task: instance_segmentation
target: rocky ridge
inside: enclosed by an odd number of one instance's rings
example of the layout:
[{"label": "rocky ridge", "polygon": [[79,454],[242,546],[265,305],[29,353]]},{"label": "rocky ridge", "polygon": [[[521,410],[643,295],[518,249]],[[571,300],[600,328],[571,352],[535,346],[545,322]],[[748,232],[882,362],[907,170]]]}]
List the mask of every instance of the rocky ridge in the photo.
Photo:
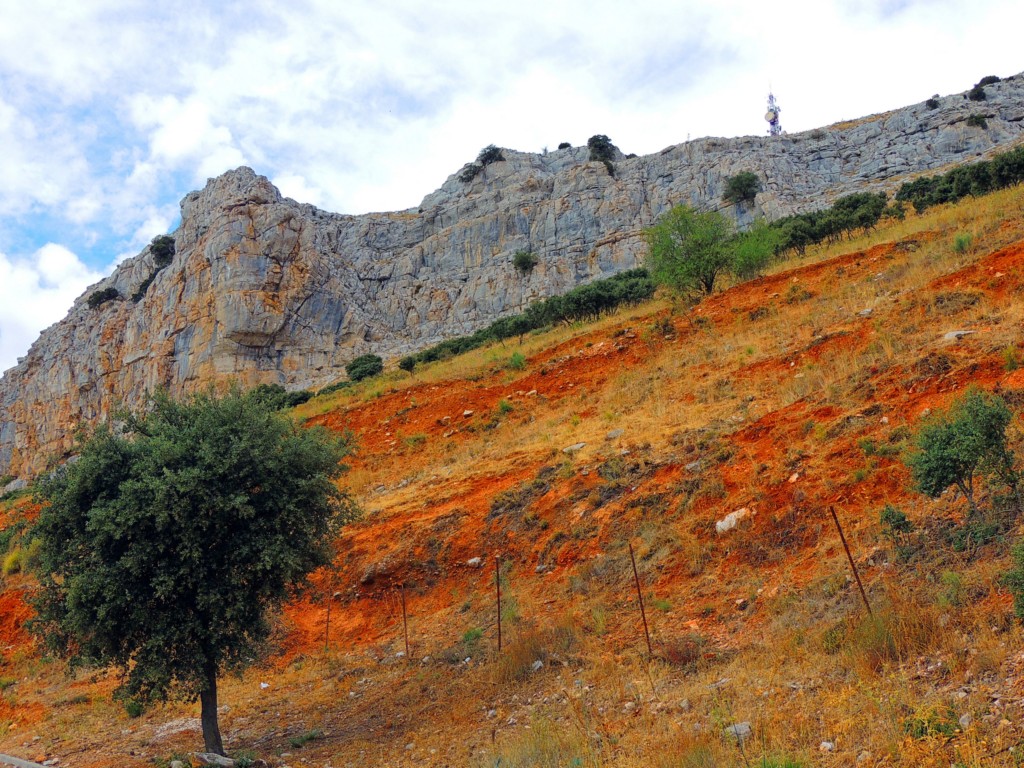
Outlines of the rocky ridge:
[{"label": "rocky ridge", "polygon": [[[935,109],[925,103],[808,132],[777,137],[706,138],[668,147],[657,154],[628,158],[617,152],[612,174],[583,147],[534,154],[503,150],[505,160],[487,165],[468,183],[454,174],[414,210],[353,216],[330,213],[283,197],[268,180],[245,167],[226,173],[183,198],[174,261],[159,272],[148,248],[80,296],[62,321],[43,332],[25,357],[0,380],[0,475],[31,476],[43,468],[49,456],[67,449],[77,424],[103,418],[117,402],[133,406],[158,385],[177,395],[229,378],[248,386],[268,381],[292,388],[318,387],[344,377],[343,365],[359,354],[399,355],[478,328],[543,298],[638,265],[643,255],[642,230],[668,208],[683,202],[701,208],[719,207],[725,180],[743,170],[755,171],[765,183],[753,206],[726,209],[742,224],[761,214],[772,217],[826,205],[835,197],[857,191],[892,190],[910,175],[977,158],[1017,143],[1024,127],[1024,77],[1016,76],[986,87],[987,101],[975,102],[962,93],[941,98]],[[533,251],[540,261],[528,274],[517,271],[512,260],[517,249]],[[89,297],[114,288],[120,297],[90,308]],[[967,125],[974,114],[985,116],[988,127]]]}]

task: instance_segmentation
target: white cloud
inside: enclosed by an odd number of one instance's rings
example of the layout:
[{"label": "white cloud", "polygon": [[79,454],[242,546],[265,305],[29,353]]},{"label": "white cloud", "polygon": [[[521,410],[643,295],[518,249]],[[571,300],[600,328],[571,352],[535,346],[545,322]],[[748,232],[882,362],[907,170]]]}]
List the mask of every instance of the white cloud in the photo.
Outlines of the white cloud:
[{"label": "white cloud", "polygon": [[17,260],[0,252],[0,372],[16,364],[18,356],[23,355],[42,330],[61,319],[74,300],[89,285],[103,277],[100,273],[88,267],[72,252],[60,245],[48,243],[27,258]]}]

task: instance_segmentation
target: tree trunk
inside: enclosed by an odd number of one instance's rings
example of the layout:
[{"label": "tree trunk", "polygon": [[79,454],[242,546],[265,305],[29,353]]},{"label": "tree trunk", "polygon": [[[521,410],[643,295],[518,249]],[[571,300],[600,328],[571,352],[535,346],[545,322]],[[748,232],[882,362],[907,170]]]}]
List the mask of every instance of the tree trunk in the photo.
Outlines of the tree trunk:
[{"label": "tree trunk", "polygon": [[206,671],[207,683],[206,688],[200,692],[201,712],[201,722],[205,748],[206,752],[226,756],[219,727],[217,706],[217,676],[215,667],[208,667]]},{"label": "tree trunk", "polygon": [[973,495],[973,482],[968,481],[966,482],[957,480],[956,483],[959,488],[968,502],[973,517],[979,514],[979,510],[975,502]]}]

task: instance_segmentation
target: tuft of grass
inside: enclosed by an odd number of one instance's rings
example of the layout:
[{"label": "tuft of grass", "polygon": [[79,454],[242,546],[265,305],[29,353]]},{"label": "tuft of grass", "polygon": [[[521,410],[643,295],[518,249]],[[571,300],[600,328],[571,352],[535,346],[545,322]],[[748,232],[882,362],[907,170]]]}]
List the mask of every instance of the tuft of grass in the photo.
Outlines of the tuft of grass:
[{"label": "tuft of grass", "polygon": [[960,255],[967,253],[972,244],[973,238],[971,234],[967,233],[959,233],[954,237],[953,248],[954,252]]},{"label": "tuft of grass", "polygon": [[294,748],[301,748],[313,741],[323,738],[324,732],[319,729],[313,729],[291,738],[289,740],[290,745]]},{"label": "tuft of grass", "polygon": [[1006,347],[1003,352],[1004,371],[1011,372],[1017,370],[1021,365],[1016,348],[1012,345]]},{"label": "tuft of grass", "polygon": [[19,547],[15,547],[6,554],[3,560],[2,567],[2,572],[4,576],[8,576],[16,574],[22,571],[24,563],[24,555],[23,550]]}]

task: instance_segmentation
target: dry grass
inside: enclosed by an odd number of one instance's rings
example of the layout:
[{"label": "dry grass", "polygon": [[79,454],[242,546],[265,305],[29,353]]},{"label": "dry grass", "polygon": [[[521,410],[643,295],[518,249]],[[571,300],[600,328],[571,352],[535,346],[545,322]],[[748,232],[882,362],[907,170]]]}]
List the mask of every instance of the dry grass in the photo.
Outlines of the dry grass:
[{"label": "dry grass", "polygon": [[[1024,237],[1024,190],[1010,190],[900,221],[776,266],[764,284],[737,286],[689,310],[660,301],[581,327],[562,327],[408,373],[394,372],[300,406],[295,413],[364,416],[363,448],[345,482],[371,514],[339,542],[335,645],[322,650],[323,603],[309,603],[291,613],[286,656],[223,683],[224,725],[230,748],[250,748],[272,763],[521,766],[1015,765],[1010,748],[1024,741],[1022,636],[1000,578],[1008,566],[1006,541],[956,553],[942,533],[962,520],[963,501],[947,496],[935,502],[911,494],[892,434],[976,379],[990,386],[1008,376],[1004,352],[1020,348],[1024,305],[1016,293],[955,272]],[[192,732],[157,737],[158,727],[196,714],[194,706],[172,704],[132,720],[108,699],[114,676],[65,678],[59,666],[1,646],[0,677],[20,680],[0,694],[17,702],[0,710],[0,747],[32,758],[32,736],[76,765],[146,765],[197,745]],[[891,501],[919,526],[909,562],[898,561],[878,532],[878,511]],[[487,394],[453,437],[433,419],[432,388]],[[509,564],[503,653],[496,652],[492,572],[467,566],[469,557],[501,554]],[[825,508],[838,506],[876,614],[867,618]],[[647,658],[626,542],[634,545],[656,657]],[[408,582],[413,660],[402,659],[401,618],[391,583]],[[743,505],[758,512],[729,534],[716,534],[714,522]],[[407,427],[395,412],[413,401],[432,418]],[[744,721],[752,727],[742,751],[723,729]],[[948,346],[939,337],[952,326],[981,331]],[[511,490],[518,507],[490,516],[495,501]],[[542,394],[534,399],[514,394],[530,376]],[[295,751],[290,740],[318,729],[324,734]],[[521,371],[505,365],[515,350],[528,360]],[[370,432],[388,418],[391,444]],[[971,244],[958,254],[955,239],[965,233]],[[548,480],[524,495],[546,467]],[[587,446],[569,455],[561,449],[579,441]]]}]

